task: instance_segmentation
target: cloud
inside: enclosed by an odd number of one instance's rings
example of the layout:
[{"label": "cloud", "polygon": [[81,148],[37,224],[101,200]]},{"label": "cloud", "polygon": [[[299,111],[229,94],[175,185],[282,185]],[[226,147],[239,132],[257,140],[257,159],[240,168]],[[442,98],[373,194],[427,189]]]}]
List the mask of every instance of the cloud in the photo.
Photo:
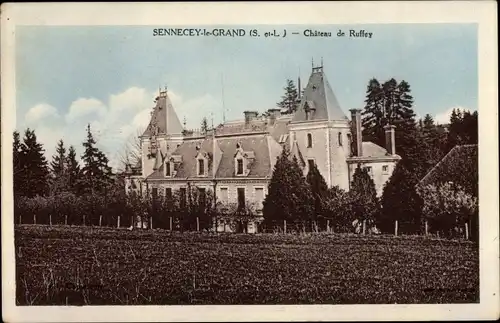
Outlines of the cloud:
[{"label": "cloud", "polygon": [[[56,145],[59,139],[63,139],[67,148],[71,145],[75,147],[78,157],[83,153],[82,143],[87,136],[86,131],[87,125],[90,124],[93,135],[97,142],[97,146],[106,153],[113,167],[118,167],[120,158],[126,148],[135,137],[146,128],[150,120],[154,102],[157,92],[134,86],[119,93],[110,94],[106,102],[95,98],[76,98],[67,109],[59,109],[44,103],[37,104],[25,114],[25,125],[29,125],[34,128],[39,139],[46,150],[46,157],[50,161],[55,151]],[[200,128],[201,119],[205,116],[211,121],[211,112],[216,110],[219,106],[218,101],[208,93],[185,100],[181,94],[170,89],[168,95],[181,123],[186,116],[188,128]],[[57,118],[58,122],[54,122]]]},{"label": "cloud", "polygon": [[56,108],[48,104],[45,103],[41,103],[36,105],[29,109],[25,115],[25,120],[26,124],[31,125],[35,125],[47,118],[54,118],[58,119],[59,115]]},{"label": "cloud", "polygon": [[67,122],[74,122],[90,115],[96,115],[100,117],[105,116],[107,108],[100,100],[93,98],[79,98],[71,103],[69,110],[65,117]]},{"label": "cloud", "polygon": [[440,124],[448,124],[450,121],[450,117],[452,113],[453,109],[459,110],[463,112],[464,111],[470,111],[470,109],[460,106],[453,106],[455,107],[451,107],[443,112],[436,114],[434,118],[435,123]]}]

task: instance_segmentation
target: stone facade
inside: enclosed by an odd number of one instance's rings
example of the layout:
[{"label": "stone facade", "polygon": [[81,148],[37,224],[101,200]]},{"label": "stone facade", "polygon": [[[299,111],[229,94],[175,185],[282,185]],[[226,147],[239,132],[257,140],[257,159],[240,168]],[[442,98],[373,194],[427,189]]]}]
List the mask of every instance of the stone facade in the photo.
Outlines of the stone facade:
[{"label": "stone facade", "polygon": [[[361,142],[361,110],[351,110],[351,121],[342,111],[321,67],[314,67],[297,110],[294,114],[283,114],[277,109],[269,109],[267,115],[263,116],[254,111],[246,111],[243,120],[230,121],[204,133],[184,130],[169,99],[167,90],[159,92],[149,125],[141,138],[142,156],[140,165],[131,168],[126,185],[128,191],[133,190],[145,194],[154,190],[156,194],[165,194],[165,188],[174,191],[189,185],[213,191],[217,200],[229,203],[240,203],[244,200],[255,205],[257,212],[262,210],[262,202],[267,194],[268,185],[277,158],[285,147],[297,158],[306,176],[311,163],[315,163],[328,185],[348,190],[354,171],[358,164],[369,169],[379,195],[400,158],[394,150],[394,126],[386,128],[388,150],[370,142]],[[234,225],[218,223],[217,230],[234,230]],[[256,223],[246,224],[249,232],[256,232]]]}]

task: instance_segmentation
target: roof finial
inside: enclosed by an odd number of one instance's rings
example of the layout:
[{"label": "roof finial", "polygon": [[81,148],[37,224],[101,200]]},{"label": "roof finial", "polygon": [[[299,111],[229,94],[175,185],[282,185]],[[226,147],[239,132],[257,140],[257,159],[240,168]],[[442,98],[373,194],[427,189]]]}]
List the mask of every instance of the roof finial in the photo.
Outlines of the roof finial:
[{"label": "roof finial", "polygon": [[321,57],[321,67],[323,67],[323,57]]},{"label": "roof finial", "polygon": [[164,86],[165,92],[167,92],[167,87],[168,89],[167,84],[165,84],[165,88]]},{"label": "roof finial", "polygon": [[184,116],[183,121],[184,129],[186,129],[186,116]]},{"label": "roof finial", "polygon": [[314,69],[314,59],[313,58],[311,59],[312,65],[312,69]]}]

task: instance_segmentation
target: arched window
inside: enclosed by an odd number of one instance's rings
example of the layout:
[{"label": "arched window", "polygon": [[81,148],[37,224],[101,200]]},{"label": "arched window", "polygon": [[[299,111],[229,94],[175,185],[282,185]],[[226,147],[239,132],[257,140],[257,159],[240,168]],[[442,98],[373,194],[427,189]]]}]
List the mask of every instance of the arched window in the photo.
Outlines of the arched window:
[{"label": "arched window", "polygon": [[340,131],[338,134],[338,145],[341,146],[343,145],[342,140],[342,134]]},{"label": "arched window", "polygon": [[312,135],[313,134],[309,133],[307,135],[307,148],[311,148],[312,146]]}]

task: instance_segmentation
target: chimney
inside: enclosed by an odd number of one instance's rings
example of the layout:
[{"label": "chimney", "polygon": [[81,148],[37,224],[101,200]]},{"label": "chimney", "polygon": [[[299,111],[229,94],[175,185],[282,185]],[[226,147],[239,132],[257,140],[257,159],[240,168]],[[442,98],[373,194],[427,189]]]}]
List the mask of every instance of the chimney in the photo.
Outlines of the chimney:
[{"label": "chimney", "polygon": [[396,154],[395,145],[395,128],[397,128],[393,125],[387,125],[384,127],[385,131],[386,148],[389,155],[394,155]]},{"label": "chimney", "polygon": [[269,124],[272,125],[275,123],[276,119],[280,117],[281,115],[281,110],[278,108],[270,108],[272,109],[268,109],[269,119]]},{"label": "chimney", "polygon": [[352,153],[354,157],[359,157],[363,156],[362,147],[362,143],[361,114],[361,110],[359,109],[352,109],[348,111],[352,112],[351,113],[351,131],[353,140],[352,147]]},{"label": "chimney", "polygon": [[244,111],[245,121],[245,125],[249,125],[253,119],[257,118],[258,114],[258,112],[256,111]]}]

